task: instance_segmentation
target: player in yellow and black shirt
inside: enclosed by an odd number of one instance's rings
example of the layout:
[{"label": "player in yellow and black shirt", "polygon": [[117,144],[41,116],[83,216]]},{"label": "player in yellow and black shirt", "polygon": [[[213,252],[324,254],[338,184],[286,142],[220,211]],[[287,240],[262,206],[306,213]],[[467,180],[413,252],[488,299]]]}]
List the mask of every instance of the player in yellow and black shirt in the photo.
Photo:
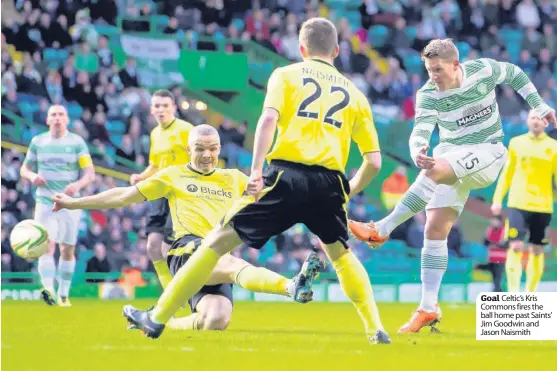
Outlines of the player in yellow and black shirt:
[{"label": "player in yellow and black shirt", "polygon": [[[212,126],[201,125],[194,128],[190,133],[187,150],[191,158],[187,165],[170,166],[131,187],[115,188],[92,196],[76,199],[60,194],[54,197],[55,209],[100,209],[121,207],[146,200],[157,200],[163,198],[168,200],[176,237],[167,257],[168,268],[174,274],[192,257],[204,238],[222,219],[224,214],[244,192],[249,178],[239,170],[215,168],[220,150],[220,141],[218,133]],[[170,324],[172,328],[187,329],[204,329],[223,330],[228,326],[232,312],[232,283],[236,283],[250,291],[270,293],[292,297],[296,301],[304,303],[312,299],[311,285],[315,276],[319,273],[320,263],[316,254],[312,253],[306,260],[301,272],[291,280],[264,268],[257,268],[242,260],[228,254],[223,256],[208,281],[199,291],[187,299],[193,312],[192,316],[174,319]]]},{"label": "player in yellow and black shirt", "polygon": [[[164,326],[185,300],[204,285],[220,258],[243,243],[258,250],[273,236],[281,233],[297,223],[304,223],[320,240],[338,275],[343,290],[354,304],[364,324],[366,335],[372,343],[391,343],[380,321],[368,275],[361,263],[347,248],[348,232],[345,205],[351,195],[359,193],[377,175],[381,162],[378,140],[368,101],[360,91],[332,65],[339,51],[337,30],[331,22],[322,18],[312,18],[304,23],[300,32],[300,51],[303,57],[303,62],[276,69],[269,80],[265,102],[255,135],[254,156],[246,195],[227,213],[222,226],[212,231],[193,257],[176,274],[151,314],[137,316],[139,326],[147,336],[156,338],[162,333]],[[354,178],[348,181],[344,174],[352,139],[357,145],[365,160]],[[262,173],[266,154],[271,165]],[[269,153],[276,131],[277,137],[274,147]]]},{"label": "player in yellow and black shirt", "polygon": [[[153,95],[151,101],[151,113],[155,118],[158,124],[151,132],[150,139],[149,166],[140,174],[133,174],[130,178],[130,184],[133,185],[152,176],[161,170],[173,165],[180,165],[187,164],[189,160],[189,155],[186,150],[188,141],[188,136],[194,125],[175,117],[176,109],[175,98],[169,90],[158,90]],[[169,246],[172,242],[172,221],[167,200],[162,198],[152,201],[149,206],[150,208],[147,218],[146,232],[148,236],[147,243],[147,252],[153,263],[162,286],[165,287],[172,278],[163,256],[163,251],[167,251]]]},{"label": "player in yellow and black shirt", "polygon": [[547,232],[552,218],[554,198],[553,191],[553,185],[554,179],[557,175],[557,141],[549,137],[544,131],[544,123],[534,112],[530,111],[527,124],[529,129],[529,133],[513,138],[510,142],[508,150],[509,156],[506,164],[500,176],[493,199],[492,211],[496,216],[501,213],[503,199],[508,189],[508,237],[510,241],[506,264],[507,280],[508,291],[520,291],[520,284],[522,273],[522,255],[525,250],[524,239],[528,233],[530,249],[526,274],[527,279],[526,286],[527,291],[534,292],[542,277],[544,268],[544,246],[549,242]]}]

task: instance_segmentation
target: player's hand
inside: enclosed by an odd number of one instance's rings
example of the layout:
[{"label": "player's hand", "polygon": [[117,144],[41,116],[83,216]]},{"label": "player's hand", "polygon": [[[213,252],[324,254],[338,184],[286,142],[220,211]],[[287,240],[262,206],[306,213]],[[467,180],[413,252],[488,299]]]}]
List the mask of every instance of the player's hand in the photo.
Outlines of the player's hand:
[{"label": "player's hand", "polygon": [[552,112],[550,112],[545,116],[542,119],[546,127],[550,124],[552,123],[555,128],[557,128],[557,121],[556,114],[553,110]]},{"label": "player's hand", "polygon": [[33,179],[32,182],[33,185],[38,187],[41,186],[45,186],[47,183],[45,179],[41,176],[37,174]]},{"label": "player's hand", "polygon": [[256,201],[259,199],[259,194],[262,189],[263,185],[263,180],[261,171],[252,171],[252,172],[249,179],[246,190],[249,194],[254,196]]},{"label": "player's hand", "polygon": [[75,183],[71,183],[65,188],[64,193],[69,196],[72,196],[76,194],[79,190],[79,188]]},{"label": "player's hand", "polygon": [[501,214],[502,206],[500,203],[493,203],[491,206],[491,211],[494,216],[499,216]]},{"label": "player's hand", "polygon": [[132,174],[130,177],[130,185],[134,185],[138,183],[141,179],[140,174]]},{"label": "player's hand", "polygon": [[416,159],[416,163],[419,168],[424,169],[429,169],[433,168],[435,164],[435,159],[432,157],[428,157],[427,152],[430,146],[426,146],[421,149]]},{"label": "player's hand", "polygon": [[52,210],[55,212],[64,209],[71,209],[71,206],[74,200],[74,199],[66,194],[60,193],[54,195],[51,199],[54,203],[53,208]]}]

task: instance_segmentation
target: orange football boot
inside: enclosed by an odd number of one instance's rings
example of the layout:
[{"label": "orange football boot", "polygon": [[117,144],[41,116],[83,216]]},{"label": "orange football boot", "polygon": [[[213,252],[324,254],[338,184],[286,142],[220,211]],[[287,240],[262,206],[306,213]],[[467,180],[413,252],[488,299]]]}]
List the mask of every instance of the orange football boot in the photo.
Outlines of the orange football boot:
[{"label": "orange football boot", "polygon": [[389,239],[389,237],[380,237],[373,221],[371,221],[368,223],[359,222],[351,220],[348,220],[348,226],[349,230],[353,237],[359,240],[367,243],[370,247],[375,248],[379,247]]},{"label": "orange football boot", "polygon": [[434,326],[441,321],[442,313],[438,305],[436,308],[434,311],[427,311],[423,309],[419,309],[414,311],[410,320],[403,325],[398,331],[397,334],[418,333],[423,327],[430,326],[431,328],[431,332],[439,333],[440,331]]}]

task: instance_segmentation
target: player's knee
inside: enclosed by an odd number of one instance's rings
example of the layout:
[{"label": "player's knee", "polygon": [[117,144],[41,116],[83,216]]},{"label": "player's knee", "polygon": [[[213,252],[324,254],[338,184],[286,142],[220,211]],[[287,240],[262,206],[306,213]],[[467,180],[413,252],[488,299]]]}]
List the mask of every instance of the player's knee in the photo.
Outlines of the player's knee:
[{"label": "player's knee", "polygon": [[451,185],[457,182],[458,179],[455,174],[450,164],[446,160],[442,159],[436,159],[436,163],[434,167],[430,169],[425,170],[424,175],[433,181],[437,184],[442,184]]},{"label": "player's knee", "polygon": [[518,241],[518,240],[516,241],[510,241],[509,243],[509,247],[512,251],[516,252],[520,252],[524,250],[524,245],[523,241]]},{"label": "player's knee", "polygon": [[204,244],[208,246],[221,256],[231,251],[240,246],[242,242],[235,230],[231,226],[226,226],[217,228],[212,231],[206,236],[204,240]]},{"label": "player's knee", "polygon": [[448,222],[442,223],[435,223],[428,220],[425,227],[425,238],[429,240],[443,240],[447,239],[451,229],[452,224]]},{"label": "player's knee", "polygon": [[153,233],[149,235],[146,247],[147,251],[148,254],[151,259],[155,261],[160,260],[163,258],[162,251],[162,235],[160,234],[153,234]]},{"label": "player's knee", "polygon": [[60,249],[60,254],[63,260],[64,260],[68,261],[73,260],[74,256],[75,247],[71,245],[69,245],[61,244]]},{"label": "player's knee", "polygon": [[540,255],[544,253],[544,246],[540,245],[531,245],[531,253],[536,256]]},{"label": "player's knee", "polygon": [[201,326],[199,326],[205,330],[209,330],[220,331],[225,330],[228,326],[230,322],[230,314],[226,310],[220,309],[214,309],[210,311],[202,314],[201,315],[200,322]]}]

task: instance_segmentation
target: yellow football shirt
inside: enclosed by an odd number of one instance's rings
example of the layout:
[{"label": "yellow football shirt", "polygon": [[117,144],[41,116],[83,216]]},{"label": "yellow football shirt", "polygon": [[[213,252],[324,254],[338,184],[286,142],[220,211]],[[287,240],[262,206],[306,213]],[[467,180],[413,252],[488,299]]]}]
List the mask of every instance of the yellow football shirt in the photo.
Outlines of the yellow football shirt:
[{"label": "yellow football shirt", "polygon": [[150,144],[149,163],[155,166],[159,169],[163,169],[170,166],[175,165],[187,164],[189,161],[189,156],[186,149],[188,141],[189,133],[193,127],[193,125],[185,121],[176,118],[168,127],[164,128],[159,124],[152,131],[150,137]]},{"label": "yellow football shirt", "polygon": [[275,109],[280,115],[277,127],[278,134],[274,145],[267,157],[268,161],[283,160],[310,165],[319,165],[334,170],[344,172],[350,150],[351,140],[355,141],[361,153],[380,151],[379,143],[368,100],[358,89],[333,66],[326,62],[317,59],[313,59],[276,69],[273,73],[268,84],[264,107]]},{"label": "yellow football shirt", "polygon": [[505,194],[509,191],[507,206],[513,208],[532,212],[553,213],[553,180],[557,175],[557,141],[544,134],[542,138],[536,139],[529,134],[525,134],[511,139],[508,150],[509,156],[506,164],[500,176],[493,198],[493,202],[501,204]]},{"label": "yellow football shirt", "polygon": [[187,234],[193,234],[204,238],[222,219],[227,210],[231,208],[234,202],[241,197],[247,185],[248,177],[240,171],[235,169],[215,169],[212,173],[205,174],[198,172],[189,165],[177,165],[159,171],[151,177],[138,183],[137,188],[147,200],[154,200],[164,197],[168,199],[175,235],[178,239]]}]

